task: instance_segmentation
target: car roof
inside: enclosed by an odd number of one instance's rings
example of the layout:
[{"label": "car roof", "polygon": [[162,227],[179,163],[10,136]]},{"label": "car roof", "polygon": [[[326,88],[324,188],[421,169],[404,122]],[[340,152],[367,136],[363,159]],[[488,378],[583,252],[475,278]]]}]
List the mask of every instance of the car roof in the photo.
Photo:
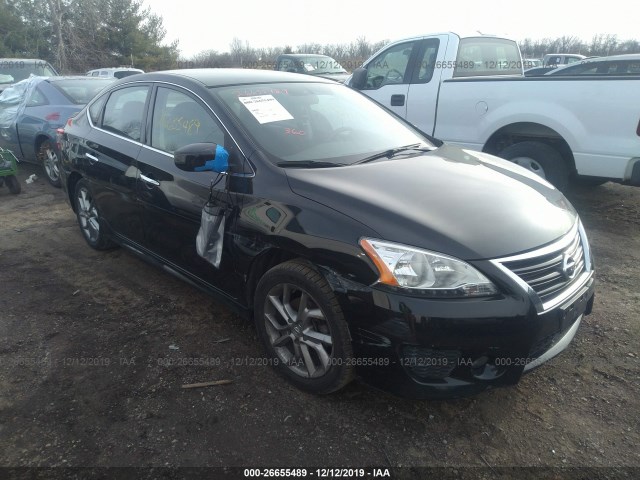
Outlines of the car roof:
[{"label": "car roof", "polygon": [[584,55],[576,53],[548,53],[543,56],[584,56]]},{"label": "car roof", "polygon": [[294,54],[293,53],[289,54],[281,54],[280,57],[328,57],[328,55],[319,54],[315,54],[309,53],[310,54],[302,53],[298,53]]},{"label": "car roof", "polygon": [[337,82],[330,80],[308,75],[270,70],[218,68],[207,68],[203,69],[191,69],[173,70],[140,74],[134,77],[121,79],[120,83],[148,81],[167,81],[178,78],[190,79],[199,82],[208,87],[239,85],[265,83],[293,82],[302,83],[322,83],[333,84]]},{"label": "car roof", "polygon": [[50,82],[57,82],[67,80],[73,80],[94,81],[98,80],[103,81],[108,79],[97,77],[88,77],[85,75],[69,75],[65,76],[59,76],[41,77]]},{"label": "car roof", "polygon": [[50,63],[47,61],[42,59],[30,58],[0,58],[0,61],[5,62],[32,62],[37,63],[35,62],[46,63]]},{"label": "car roof", "polygon": [[132,70],[137,71],[142,71],[141,69],[134,67],[104,67],[100,68],[97,68],[89,70],[89,72],[98,71],[103,71],[101,70],[108,71],[128,71]]},{"label": "car roof", "polygon": [[591,57],[587,58],[581,63],[586,63],[608,61],[633,60],[640,60],[640,54],[620,54],[616,55],[607,56]]}]

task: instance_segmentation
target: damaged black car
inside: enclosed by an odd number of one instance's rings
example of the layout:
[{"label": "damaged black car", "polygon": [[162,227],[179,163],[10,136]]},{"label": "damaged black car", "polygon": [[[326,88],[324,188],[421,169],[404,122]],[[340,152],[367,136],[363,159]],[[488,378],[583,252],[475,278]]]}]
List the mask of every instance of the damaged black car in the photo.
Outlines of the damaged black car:
[{"label": "damaged black car", "polygon": [[268,363],[299,388],[316,393],[336,392],[356,377],[379,388],[415,398],[453,397],[474,394],[489,387],[509,385],[567,348],[593,304],[594,268],[587,236],[576,212],[560,191],[533,173],[494,156],[442,144],[354,90],[330,80],[281,72],[225,69],[202,69],[141,74],[116,82],[67,123],[62,136],[61,179],[85,240],[94,249],[123,247],[215,296],[254,320]]}]

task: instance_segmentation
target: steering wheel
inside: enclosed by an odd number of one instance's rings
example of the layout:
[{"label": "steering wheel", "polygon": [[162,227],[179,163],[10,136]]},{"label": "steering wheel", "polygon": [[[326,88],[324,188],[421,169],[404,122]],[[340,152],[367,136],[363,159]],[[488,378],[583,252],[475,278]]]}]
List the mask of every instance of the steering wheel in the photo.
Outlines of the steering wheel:
[{"label": "steering wheel", "polygon": [[403,74],[399,71],[396,69],[391,69],[386,73],[385,80],[388,83],[401,83],[403,80]]}]

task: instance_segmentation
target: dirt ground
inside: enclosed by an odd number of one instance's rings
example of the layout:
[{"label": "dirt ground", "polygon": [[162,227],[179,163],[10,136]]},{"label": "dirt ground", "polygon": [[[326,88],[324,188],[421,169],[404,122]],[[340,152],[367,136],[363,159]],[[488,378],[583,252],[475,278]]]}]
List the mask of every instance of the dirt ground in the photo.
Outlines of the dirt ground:
[{"label": "dirt ground", "polygon": [[[22,194],[12,196],[4,186],[0,195],[0,467],[307,467],[310,478],[323,476],[315,468],[389,468],[393,478],[640,478],[640,321],[640,189],[610,183],[568,195],[581,215],[596,256],[597,284],[594,313],[585,318],[574,341],[563,354],[523,378],[518,386],[488,391],[470,399],[450,401],[415,401],[398,398],[356,383],[336,395],[318,397],[297,391],[268,367],[249,364],[263,355],[253,326],[200,291],[120,249],[101,254],[87,247],[62,192],[46,183],[38,167],[21,165]],[[232,384],[190,389],[180,388],[185,384],[229,379]],[[0,476],[27,474],[28,470],[0,470]],[[41,179],[26,185],[24,179],[34,171]],[[227,470],[212,470],[208,478],[219,478]],[[244,470],[234,471],[242,479]]]}]

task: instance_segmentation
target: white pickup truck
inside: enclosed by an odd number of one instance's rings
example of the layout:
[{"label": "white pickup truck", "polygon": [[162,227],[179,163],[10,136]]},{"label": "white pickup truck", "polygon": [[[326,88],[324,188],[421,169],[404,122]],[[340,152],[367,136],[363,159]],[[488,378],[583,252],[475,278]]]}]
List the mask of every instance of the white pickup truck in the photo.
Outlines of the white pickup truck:
[{"label": "white pickup truck", "polygon": [[515,41],[501,37],[479,35],[463,36],[451,32],[404,39],[388,44],[366,61],[362,68],[356,69],[346,83],[361,91],[412,123],[424,132],[452,144],[501,156],[537,173],[561,189],[565,188],[571,178],[579,178],[583,183],[598,184],[608,179],[640,186],[640,76],[577,77],[559,76],[524,77],[521,53]]}]

